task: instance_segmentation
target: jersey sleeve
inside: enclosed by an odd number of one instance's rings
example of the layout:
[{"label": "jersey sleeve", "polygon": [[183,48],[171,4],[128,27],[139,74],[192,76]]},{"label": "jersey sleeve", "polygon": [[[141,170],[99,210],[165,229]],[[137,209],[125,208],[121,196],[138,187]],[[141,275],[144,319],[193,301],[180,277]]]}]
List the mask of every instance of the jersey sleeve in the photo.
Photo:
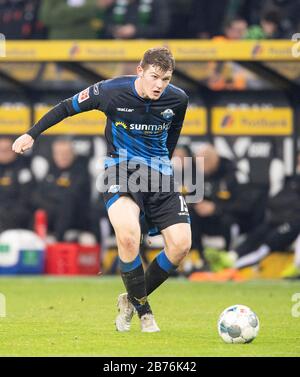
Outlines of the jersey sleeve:
[{"label": "jersey sleeve", "polygon": [[167,146],[169,153],[169,158],[171,159],[179,138],[183,124],[188,104],[188,97],[186,96],[184,100],[178,108],[178,110],[176,111],[174,119],[168,132],[167,145]]},{"label": "jersey sleeve", "polygon": [[107,109],[110,100],[109,91],[104,88],[103,82],[101,82],[93,85],[76,94],[72,98],[67,100],[70,107],[70,112],[78,113],[92,110],[96,109],[101,111],[105,113]]},{"label": "jersey sleeve", "polygon": [[35,140],[41,133],[45,131],[49,128],[58,123],[67,117],[75,115],[79,113],[96,109],[104,112],[105,113],[109,104],[110,98],[108,91],[103,88],[103,82],[99,82],[85,89],[79,93],[70,98],[64,100],[54,107],[41,118],[27,133]]}]

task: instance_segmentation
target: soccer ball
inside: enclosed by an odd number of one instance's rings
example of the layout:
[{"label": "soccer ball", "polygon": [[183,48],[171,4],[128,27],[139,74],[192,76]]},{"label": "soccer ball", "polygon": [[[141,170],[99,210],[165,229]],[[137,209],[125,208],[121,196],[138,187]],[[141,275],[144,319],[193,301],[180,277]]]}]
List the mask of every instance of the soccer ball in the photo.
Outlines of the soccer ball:
[{"label": "soccer ball", "polygon": [[221,338],[227,343],[249,343],[254,340],[258,333],[259,329],[259,320],[257,316],[249,307],[242,305],[234,305],[225,309],[221,314],[218,321],[218,331]]}]

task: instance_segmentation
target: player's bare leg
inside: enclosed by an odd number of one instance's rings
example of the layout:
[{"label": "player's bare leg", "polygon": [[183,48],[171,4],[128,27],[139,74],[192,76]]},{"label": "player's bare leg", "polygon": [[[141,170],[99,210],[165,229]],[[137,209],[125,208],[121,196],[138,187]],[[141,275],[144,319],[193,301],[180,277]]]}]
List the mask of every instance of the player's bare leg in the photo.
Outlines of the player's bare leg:
[{"label": "player's bare leg", "polygon": [[117,241],[120,263],[121,275],[128,294],[119,295],[118,302],[119,313],[116,319],[116,327],[118,331],[130,331],[130,322],[134,313],[135,308],[141,320],[141,327],[143,332],[153,332],[160,331],[155,321],[149,304],[147,300],[144,271],[139,254],[140,241],[141,233],[139,221],[139,216],[140,210],[136,203],[129,197],[125,196],[120,198],[109,208],[108,213],[111,223],[115,231]]},{"label": "player's bare leg", "polygon": [[191,247],[191,231],[190,224],[186,223],[179,223],[170,226],[167,228],[161,231],[165,244],[164,250],[152,261],[145,274],[147,295],[149,295],[166,280],[167,280],[172,270],[175,270],[183,259],[188,253]]}]

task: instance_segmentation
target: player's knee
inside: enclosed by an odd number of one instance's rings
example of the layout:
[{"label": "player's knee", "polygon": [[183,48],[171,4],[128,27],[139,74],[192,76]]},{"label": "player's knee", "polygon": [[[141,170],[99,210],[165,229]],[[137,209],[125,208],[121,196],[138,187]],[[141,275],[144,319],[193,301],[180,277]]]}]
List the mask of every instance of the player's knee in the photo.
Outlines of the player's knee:
[{"label": "player's knee", "polygon": [[118,236],[118,246],[125,250],[129,253],[131,253],[135,254],[137,249],[139,248],[139,241],[136,236],[135,234],[129,232],[125,234],[123,234]]}]

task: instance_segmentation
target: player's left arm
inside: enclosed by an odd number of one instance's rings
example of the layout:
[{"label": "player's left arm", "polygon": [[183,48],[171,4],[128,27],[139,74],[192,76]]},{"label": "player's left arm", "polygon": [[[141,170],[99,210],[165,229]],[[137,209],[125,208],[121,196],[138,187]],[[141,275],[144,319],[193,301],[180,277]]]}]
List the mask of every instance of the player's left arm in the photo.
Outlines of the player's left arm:
[{"label": "player's left arm", "polygon": [[103,111],[106,109],[107,95],[103,93],[101,83],[97,83],[85,89],[79,93],[70,98],[66,99],[62,101],[54,107],[39,120],[27,133],[34,139],[35,139],[44,131],[68,117],[73,116],[81,112],[84,112],[96,109]]},{"label": "player's left arm", "polygon": [[179,138],[182,128],[187,108],[188,104],[188,97],[186,96],[184,100],[181,104],[176,110],[173,122],[172,123],[168,132],[167,145],[167,146],[169,153],[169,158],[171,159]]}]

